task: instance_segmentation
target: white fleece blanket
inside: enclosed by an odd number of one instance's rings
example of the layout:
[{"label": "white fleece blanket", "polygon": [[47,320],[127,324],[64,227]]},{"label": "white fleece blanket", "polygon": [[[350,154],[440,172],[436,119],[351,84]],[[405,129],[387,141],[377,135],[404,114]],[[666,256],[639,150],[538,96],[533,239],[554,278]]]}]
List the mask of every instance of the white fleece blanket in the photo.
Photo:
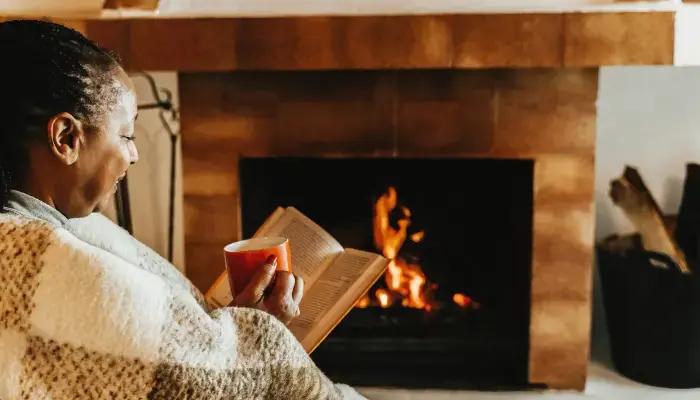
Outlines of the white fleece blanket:
[{"label": "white fleece blanket", "polygon": [[334,385],[314,364],[286,327],[265,313],[250,309],[224,308],[210,313],[197,290],[173,266],[107,219],[98,214],[79,220],[72,220],[63,228],[29,218],[0,214],[0,395],[0,399],[246,399],[364,399],[358,393],[344,385]]}]

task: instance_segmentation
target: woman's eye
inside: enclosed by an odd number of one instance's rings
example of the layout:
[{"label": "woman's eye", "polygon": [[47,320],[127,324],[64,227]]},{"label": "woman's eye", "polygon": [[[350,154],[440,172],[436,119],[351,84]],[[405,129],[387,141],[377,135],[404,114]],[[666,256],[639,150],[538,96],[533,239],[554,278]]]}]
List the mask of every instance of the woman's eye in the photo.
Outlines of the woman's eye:
[{"label": "woman's eye", "polygon": [[125,139],[129,141],[134,141],[135,139],[135,137],[133,136],[121,136]]}]

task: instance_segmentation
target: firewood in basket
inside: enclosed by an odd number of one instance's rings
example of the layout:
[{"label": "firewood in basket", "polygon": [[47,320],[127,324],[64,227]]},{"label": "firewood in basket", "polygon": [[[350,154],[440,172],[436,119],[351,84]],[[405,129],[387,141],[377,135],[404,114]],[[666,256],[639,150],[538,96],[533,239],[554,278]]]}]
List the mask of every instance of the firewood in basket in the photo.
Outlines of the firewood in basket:
[{"label": "firewood in basket", "polygon": [[686,166],[686,172],[683,190],[676,228],[675,235],[677,243],[691,261],[699,260],[700,256],[699,250],[700,232],[700,165],[689,162]]},{"label": "firewood in basket", "polygon": [[681,273],[691,273],[684,253],[676,243],[671,233],[667,228],[664,222],[664,217],[658,205],[642,180],[641,176],[635,168],[627,165],[622,176],[612,181],[609,194],[614,204],[621,208],[640,234],[645,249],[666,254],[674,259],[678,264]]}]

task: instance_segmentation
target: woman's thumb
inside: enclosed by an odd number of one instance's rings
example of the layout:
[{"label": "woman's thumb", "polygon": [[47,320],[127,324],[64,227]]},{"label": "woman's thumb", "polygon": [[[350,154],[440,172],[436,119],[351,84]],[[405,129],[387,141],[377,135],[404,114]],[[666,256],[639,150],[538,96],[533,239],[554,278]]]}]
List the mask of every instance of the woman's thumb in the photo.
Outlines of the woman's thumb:
[{"label": "woman's thumb", "polygon": [[263,298],[265,291],[273,280],[277,265],[277,258],[275,255],[271,255],[266,259],[264,263],[253,276],[250,282],[239,296],[237,296],[236,303],[243,305],[253,306],[260,302]]}]

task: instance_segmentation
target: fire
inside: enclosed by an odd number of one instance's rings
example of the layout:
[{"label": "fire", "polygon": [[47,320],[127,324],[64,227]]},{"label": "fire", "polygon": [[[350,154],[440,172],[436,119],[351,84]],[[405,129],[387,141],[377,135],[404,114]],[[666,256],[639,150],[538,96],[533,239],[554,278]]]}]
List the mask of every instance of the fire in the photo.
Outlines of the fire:
[{"label": "fire", "polygon": [[[401,212],[395,229],[390,222],[390,216],[397,206],[397,192],[392,186],[388,192],[381,196],[375,204],[374,211],[373,230],[375,245],[390,262],[385,277],[386,284],[390,292],[378,290],[376,294],[381,307],[388,307],[393,302],[382,300],[394,297],[405,307],[424,309],[429,311],[432,307],[426,299],[425,287],[428,280],[418,264],[410,264],[398,256],[400,250],[408,236],[407,230],[411,222],[411,211],[406,207],[400,207]],[[423,239],[423,232],[411,234],[410,239],[416,243]]]},{"label": "fire", "polygon": [[[393,227],[390,220],[392,213],[397,214],[396,210],[398,205],[396,188],[390,187],[387,192],[378,199],[374,207],[373,229],[374,243],[377,249],[390,261],[385,276],[386,289],[378,288],[374,294],[377,303],[373,302],[368,294],[364,296],[356,303],[356,307],[363,308],[376,304],[383,308],[387,308],[395,304],[400,304],[404,307],[420,309],[427,311],[434,309],[438,305],[429,299],[429,293],[438,286],[429,283],[419,264],[409,262],[398,256],[399,252],[407,238],[416,243],[420,243],[425,235],[422,230],[408,235],[408,229],[411,224],[411,211],[406,207],[399,207],[400,213],[396,224],[397,228]],[[461,307],[467,307],[472,303],[470,298],[462,294],[454,294],[453,301]]]},{"label": "fire", "polygon": [[376,292],[376,296],[378,301],[379,301],[381,307],[386,308],[390,306],[391,306],[391,295],[386,290],[382,289],[378,289]]},{"label": "fire", "polygon": [[368,296],[365,295],[357,302],[355,306],[358,308],[367,308],[370,304],[371,302]]},{"label": "fire", "polygon": [[457,304],[462,307],[466,307],[470,305],[472,302],[471,298],[463,294],[459,293],[458,293],[453,296],[453,301]]},{"label": "fire", "polygon": [[422,231],[412,234],[410,237],[413,242],[418,243],[422,240],[424,236],[424,232]]}]

